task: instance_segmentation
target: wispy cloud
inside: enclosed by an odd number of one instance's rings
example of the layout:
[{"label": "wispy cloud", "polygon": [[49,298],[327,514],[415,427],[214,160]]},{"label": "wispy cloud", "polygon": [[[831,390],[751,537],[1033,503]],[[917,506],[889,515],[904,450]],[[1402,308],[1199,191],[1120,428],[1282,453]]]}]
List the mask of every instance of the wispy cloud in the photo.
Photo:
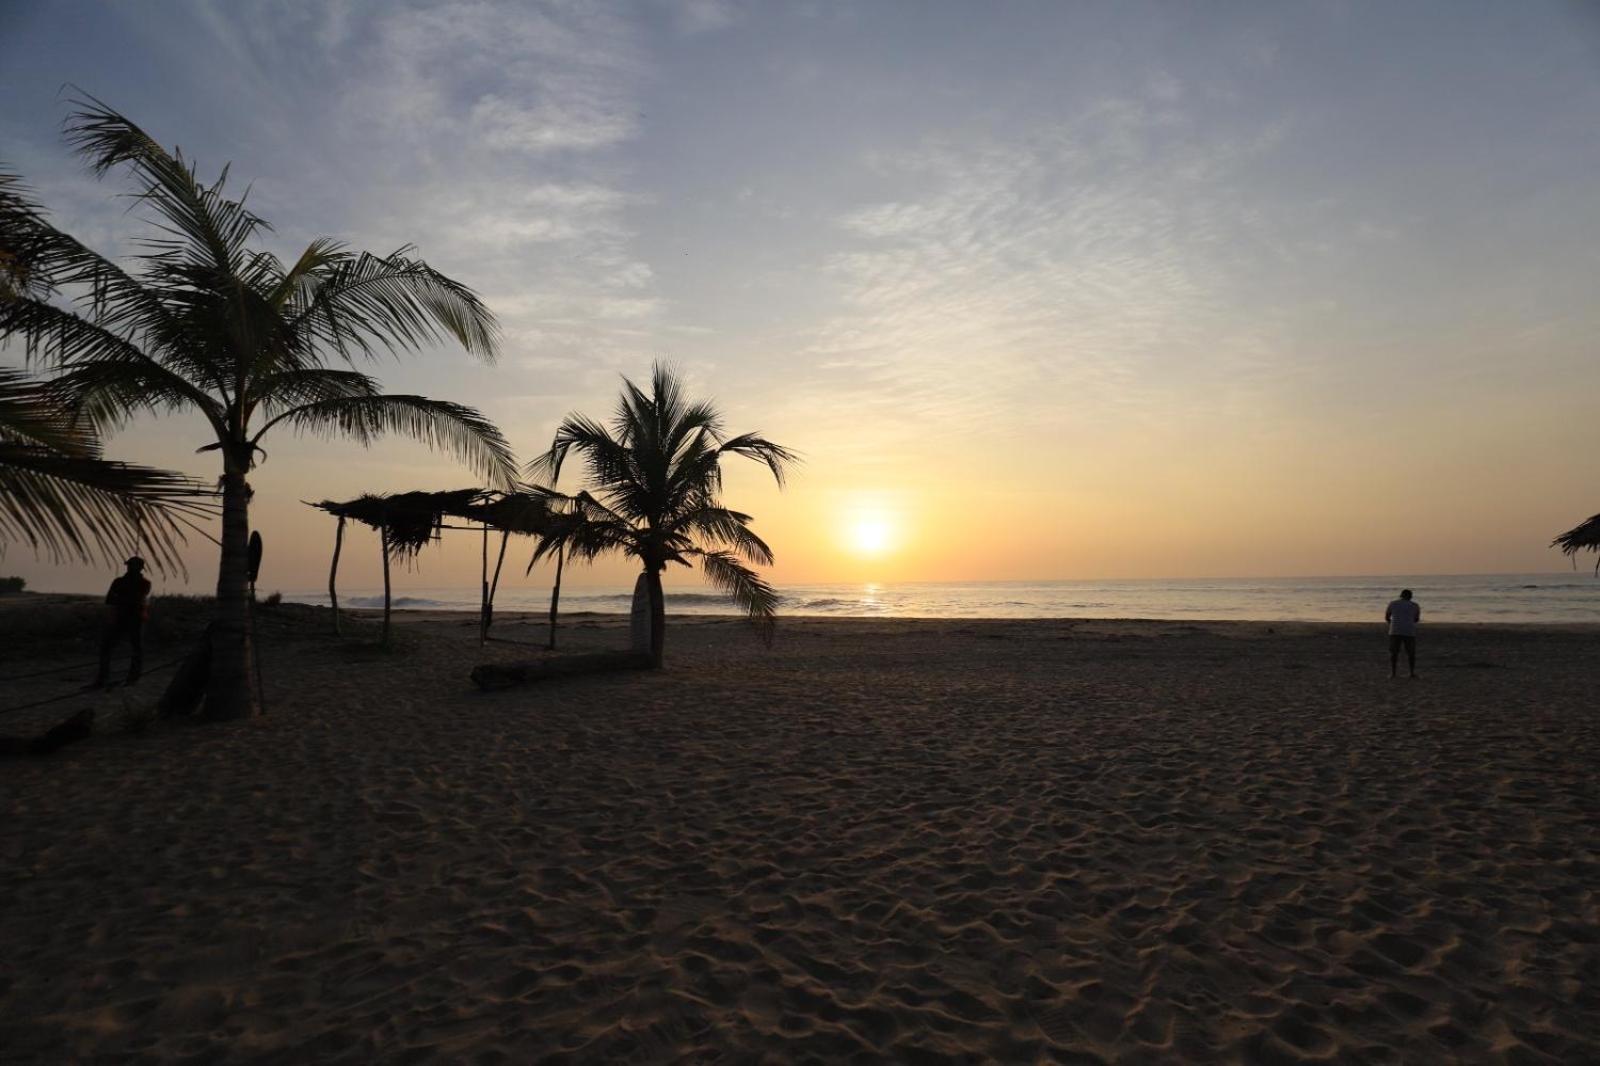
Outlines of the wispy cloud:
[{"label": "wispy cloud", "polygon": [[668,0],[668,6],[673,12],[680,31],[692,34],[706,33],[728,28],[742,19],[744,15],[743,8],[732,0]]},{"label": "wispy cloud", "polygon": [[529,372],[548,378],[552,365],[579,374],[592,363],[623,364],[641,359],[640,325],[658,318],[663,307],[651,268],[636,254],[629,214],[649,202],[637,192],[623,151],[638,134],[639,96],[651,70],[636,23],[606,6],[463,1],[418,9],[372,5],[353,18],[346,12],[327,58],[330,69],[345,68],[329,124],[368,176],[342,210],[368,233],[385,232],[416,243],[429,258],[484,291],[506,325],[508,371],[523,380],[509,392],[539,392]]},{"label": "wispy cloud", "polygon": [[490,148],[532,151],[597,148],[615,144],[627,139],[634,131],[633,116],[615,106],[615,100],[578,98],[562,102],[542,101],[531,106],[491,93],[480,97],[471,108],[470,125]]},{"label": "wispy cloud", "polygon": [[920,194],[855,207],[836,220],[846,246],[824,264],[838,285],[845,309],[820,329],[810,347],[817,369],[863,383],[852,394],[872,401],[907,434],[1014,423],[1019,412],[1046,424],[1060,415],[1049,399],[1073,406],[1075,420],[1135,419],[1154,399],[1206,381],[1238,396],[1283,369],[1270,357],[1273,322],[1239,320],[1233,287],[1240,282],[1238,258],[1260,222],[1230,184],[1240,170],[1275,144],[1283,130],[1266,128],[1244,139],[1201,139],[1173,105],[1182,92],[1172,79],[1158,78],[1148,100],[1107,100],[1086,108],[1076,119],[1011,138],[927,143],[913,150],[879,155],[870,162],[886,182]]}]

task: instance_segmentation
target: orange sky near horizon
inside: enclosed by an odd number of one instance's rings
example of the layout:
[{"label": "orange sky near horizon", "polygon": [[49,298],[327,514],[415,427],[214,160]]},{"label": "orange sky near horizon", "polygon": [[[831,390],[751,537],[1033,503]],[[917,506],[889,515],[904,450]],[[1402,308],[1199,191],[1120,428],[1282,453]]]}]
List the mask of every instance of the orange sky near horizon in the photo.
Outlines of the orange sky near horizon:
[{"label": "orange sky near horizon", "polygon": [[[1427,463],[1399,459],[1384,436],[1244,443],[1234,440],[1123,439],[1062,462],[1053,452],[1017,464],[1005,479],[986,472],[964,441],[929,440],[927,459],[894,476],[844,441],[814,440],[779,427],[765,432],[806,455],[782,492],[757,465],[737,461],[728,467],[724,502],[756,516],[754,527],[778,555],[767,576],[780,585],[936,581],[1303,576],[1555,571],[1570,566],[1547,541],[1585,516],[1553,502],[1571,491],[1571,474],[1543,454],[1550,442],[1535,418],[1524,433],[1462,439],[1456,452],[1465,469],[1484,469],[1502,487],[1486,495],[1471,478],[1443,479]],[[325,587],[335,522],[299,501],[354,495],[368,488],[454,488],[474,483],[470,476],[414,444],[383,445],[369,452],[349,443],[283,439],[251,479],[257,490],[256,519],[268,545],[261,588],[313,593]],[[477,534],[454,532],[393,574],[396,588],[477,587],[480,545]],[[109,569],[48,565],[14,544],[0,570],[25,575],[33,588],[94,593],[110,578]],[[339,584],[346,590],[369,591],[382,586],[376,536],[354,525],[347,530]],[[158,445],[138,457],[203,472],[203,464],[165,447],[182,418],[132,432],[124,438]],[[214,578],[214,547],[191,537],[189,582],[157,578],[161,591],[207,591]],[[572,586],[627,587],[635,570],[616,558],[567,571]],[[514,537],[502,581],[505,588],[548,586],[547,564],[523,576],[532,543]],[[699,577],[674,568],[668,584],[693,588]],[[730,428],[757,427],[728,403]],[[1450,429],[1418,423],[1410,430],[1420,437]],[[1320,448],[1337,449],[1339,469]]]}]

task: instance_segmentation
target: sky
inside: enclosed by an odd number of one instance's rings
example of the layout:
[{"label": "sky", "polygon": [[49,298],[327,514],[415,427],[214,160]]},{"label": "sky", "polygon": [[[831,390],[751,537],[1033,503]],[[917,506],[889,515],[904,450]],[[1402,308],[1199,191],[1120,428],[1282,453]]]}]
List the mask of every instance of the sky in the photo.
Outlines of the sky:
[{"label": "sky", "polygon": [[[320,234],[380,253],[405,245],[482,294],[504,326],[503,353],[492,368],[446,347],[376,366],[387,387],[477,405],[531,458],[567,412],[609,414],[623,376],[646,380],[652,360],[669,361],[741,431],[757,429],[805,458],[782,493],[758,467],[730,469],[724,501],[754,515],[784,583],[1526,572],[1567,568],[1549,540],[1600,508],[1596,269],[1600,262],[1600,6],[1552,2],[1090,3],[793,2],[427,3],[0,1],[0,162],[25,176],[58,224],[101,250],[131,255],[141,222],[118,178],[93,179],[61,140],[73,85],[107,102],[214,174],[223,166],[275,228],[265,244],[286,257]],[[476,483],[468,470],[404,441],[375,446],[278,435],[253,477],[267,588],[310,590],[324,584],[334,523],[300,501]],[[109,442],[109,455],[215,476],[196,414],[138,423]],[[478,544],[457,533],[396,584],[475,586]],[[0,567],[50,589],[96,590],[111,572],[44,561],[12,544]],[[352,589],[378,584],[378,550],[353,533],[340,578]],[[162,577],[165,591],[210,587],[216,548],[195,539],[188,578]],[[617,560],[568,577],[577,584],[627,585],[632,567]]]}]

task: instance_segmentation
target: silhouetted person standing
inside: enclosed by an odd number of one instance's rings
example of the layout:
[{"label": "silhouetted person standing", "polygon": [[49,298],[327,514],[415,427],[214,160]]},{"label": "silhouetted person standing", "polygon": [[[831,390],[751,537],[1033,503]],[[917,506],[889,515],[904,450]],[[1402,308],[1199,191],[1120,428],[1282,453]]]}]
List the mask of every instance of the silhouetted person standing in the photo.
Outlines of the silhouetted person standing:
[{"label": "silhouetted person standing", "polygon": [[112,582],[105,600],[108,616],[101,643],[99,668],[95,682],[96,687],[104,686],[109,679],[111,657],[117,644],[126,636],[131,646],[131,658],[127,680],[128,685],[136,682],[142,674],[142,629],[151,583],[143,576],[144,560],[136,556],[126,560],[127,572]]},{"label": "silhouetted person standing", "polygon": [[1399,593],[1399,598],[1389,603],[1385,613],[1385,619],[1389,624],[1389,646],[1391,662],[1391,677],[1397,676],[1398,656],[1403,647],[1406,653],[1410,677],[1416,677],[1415,660],[1415,641],[1416,631],[1421,615],[1421,608],[1413,599],[1412,589],[1404,589]]}]

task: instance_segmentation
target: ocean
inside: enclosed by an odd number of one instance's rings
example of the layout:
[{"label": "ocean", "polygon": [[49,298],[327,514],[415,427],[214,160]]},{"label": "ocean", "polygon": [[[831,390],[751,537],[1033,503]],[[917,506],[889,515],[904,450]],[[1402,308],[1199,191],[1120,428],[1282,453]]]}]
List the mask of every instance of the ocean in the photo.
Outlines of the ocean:
[{"label": "ocean", "polygon": [[[1384,606],[1404,587],[1412,588],[1428,622],[1600,623],[1600,580],[1587,568],[1574,572],[1499,575],[1326,577],[1308,578],[1087,581],[1033,581],[800,585],[781,587],[781,614],[812,616],[971,618],[1133,618],[1178,620],[1381,621]],[[479,605],[475,588],[406,588],[395,590],[395,607],[475,611]],[[561,601],[562,612],[627,613],[632,593],[625,589],[564,586]],[[708,590],[668,589],[667,608],[671,614],[724,614],[734,610],[727,599]],[[547,611],[549,587],[522,585],[501,588],[495,600],[498,611]],[[340,591],[341,606],[370,607],[382,605],[381,590],[352,589]],[[291,601],[327,605],[326,592],[285,593]]]}]

